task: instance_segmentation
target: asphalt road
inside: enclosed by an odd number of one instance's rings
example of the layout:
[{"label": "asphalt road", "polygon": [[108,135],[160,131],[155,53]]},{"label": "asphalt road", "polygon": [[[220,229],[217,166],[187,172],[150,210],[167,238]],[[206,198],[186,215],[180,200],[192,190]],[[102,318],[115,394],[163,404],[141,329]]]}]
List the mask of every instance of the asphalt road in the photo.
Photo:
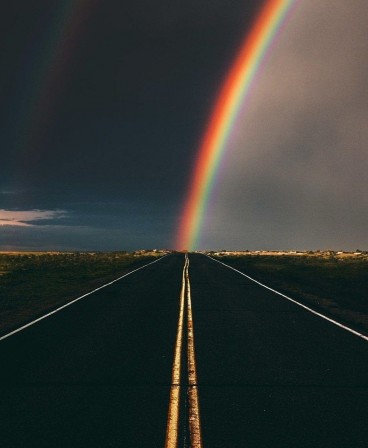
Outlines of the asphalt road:
[{"label": "asphalt road", "polygon": [[[1,447],[155,447],[164,447],[183,278],[184,255],[175,253],[91,295],[34,325],[0,342],[1,371],[0,375]],[[192,309],[200,418],[203,446],[209,448],[368,447],[368,343],[293,304],[229,269],[202,255],[190,254],[189,274]],[[184,363],[182,367],[179,447],[189,446],[185,414],[188,381]],[[188,338],[183,332],[183,359]]]}]

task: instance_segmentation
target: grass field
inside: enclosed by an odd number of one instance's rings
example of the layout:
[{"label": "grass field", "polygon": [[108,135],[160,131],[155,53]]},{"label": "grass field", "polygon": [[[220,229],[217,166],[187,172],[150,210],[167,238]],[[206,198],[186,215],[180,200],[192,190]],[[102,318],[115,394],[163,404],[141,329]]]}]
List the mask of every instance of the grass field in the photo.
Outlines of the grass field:
[{"label": "grass field", "polygon": [[324,252],[318,251],[314,252],[293,253],[281,252],[231,252],[209,253],[209,254],[267,285],[287,295],[327,314],[359,330],[368,333],[368,253],[364,252],[348,253],[328,251]]},{"label": "grass field", "polygon": [[163,252],[151,251],[140,251],[135,253],[119,252],[100,253],[76,252],[65,253],[61,252],[16,252],[0,253],[0,334],[4,334],[41,315],[107,282],[112,280],[133,269],[149,262],[164,254]]}]

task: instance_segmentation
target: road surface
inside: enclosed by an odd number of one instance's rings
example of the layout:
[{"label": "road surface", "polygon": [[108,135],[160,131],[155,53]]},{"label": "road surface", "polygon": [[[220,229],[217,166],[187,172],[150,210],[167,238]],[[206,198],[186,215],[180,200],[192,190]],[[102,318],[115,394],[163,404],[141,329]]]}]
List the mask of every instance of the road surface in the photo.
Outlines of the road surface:
[{"label": "road surface", "polygon": [[0,342],[1,447],[180,447],[234,448],[343,447],[368,447],[368,342],[328,322],[203,255],[191,253],[186,263],[184,254],[172,254],[96,292]]}]

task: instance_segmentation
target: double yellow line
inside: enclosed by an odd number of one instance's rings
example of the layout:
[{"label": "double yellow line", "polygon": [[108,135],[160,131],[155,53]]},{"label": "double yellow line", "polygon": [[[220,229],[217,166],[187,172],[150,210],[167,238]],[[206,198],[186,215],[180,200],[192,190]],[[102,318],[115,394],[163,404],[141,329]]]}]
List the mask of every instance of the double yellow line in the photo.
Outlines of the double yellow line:
[{"label": "double yellow line", "polygon": [[189,407],[189,428],[191,444],[191,448],[202,448],[202,439],[201,434],[198,391],[194,343],[193,322],[189,273],[189,258],[186,253],[182,277],[182,285],[180,297],[180,308],[172,374],[172,378],[166,435],[165,448],[178,448],[180,404],[180,397],[182,385],[181,381],[182,359],[182,353],[184,326],[185,309],[186,309],[187,325],[187,360],[188,382],[187,388]]}]

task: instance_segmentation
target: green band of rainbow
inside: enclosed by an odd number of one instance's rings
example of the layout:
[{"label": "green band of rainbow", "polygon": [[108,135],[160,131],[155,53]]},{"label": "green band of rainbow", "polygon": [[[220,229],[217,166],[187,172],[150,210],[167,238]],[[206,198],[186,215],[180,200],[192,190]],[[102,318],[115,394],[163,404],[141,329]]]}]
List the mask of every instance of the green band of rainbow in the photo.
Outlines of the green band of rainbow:
[{"label": "green band of rainbow", "polygon": [[209,200],[220,164],[225,152],[228,140],[242,105],[251,89],[252,83],[267,52],[289,13],[298,0],[267,0],[245,40],[235,60],[223,85],[210,118],[199,149],[197,161],[194,168],[187,197],[184,206],[176,239],[175,248],[193,250],[197,248],[204,219],[207,211]]}]

